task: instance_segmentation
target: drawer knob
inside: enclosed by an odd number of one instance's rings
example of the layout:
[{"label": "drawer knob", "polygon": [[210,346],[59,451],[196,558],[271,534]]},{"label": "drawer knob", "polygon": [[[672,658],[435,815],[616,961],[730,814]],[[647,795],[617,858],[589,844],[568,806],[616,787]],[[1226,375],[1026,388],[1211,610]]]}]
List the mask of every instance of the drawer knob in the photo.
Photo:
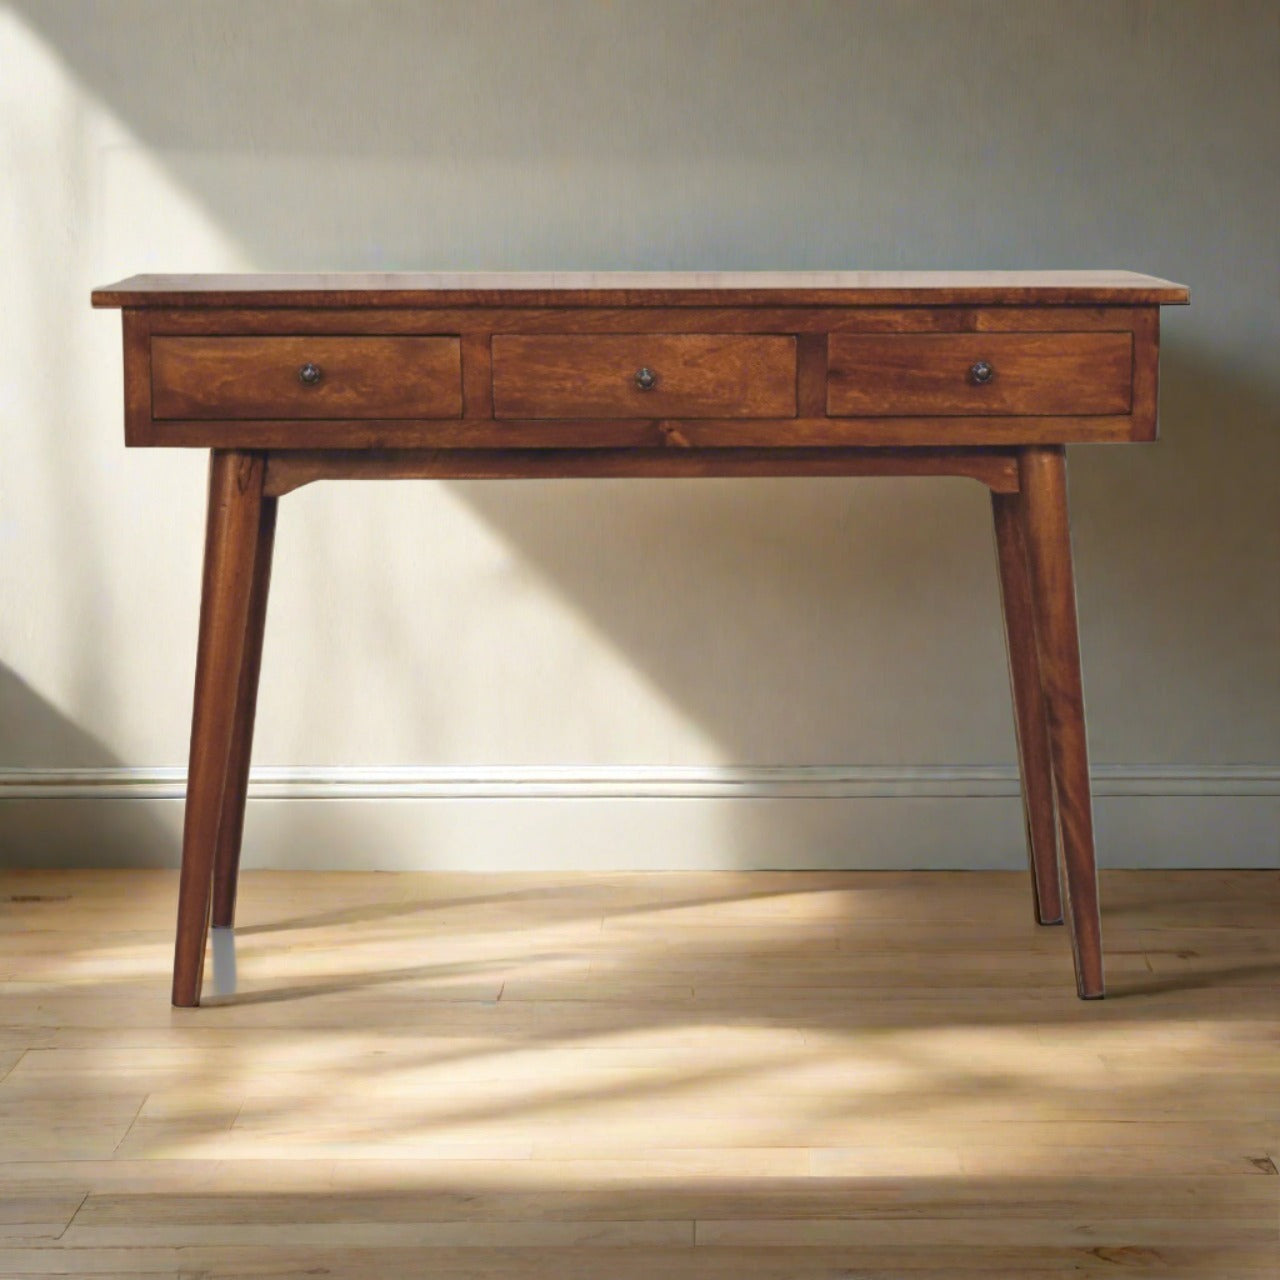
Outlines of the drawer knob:
[{"label": "drawer knob", "polygon": [[319,383],[322,377],[322,371],[320,367],[309,360],[298,369],[298,379],[305,386],[314,386]]},{"label": "drawer knob", "polygon": [[635,374],[635,383],[638,389],[642,391],[647,391],[652,389],[656,385],[657,379],[655,372],[647,367],[642,367]]},{"label": "drawer knob", "polygon": [[969,371],[970,378],[973,383],[980,385],[988,383],[992,380],[995,374],[994,366],[984,360],[978,360],[971,365]]}]

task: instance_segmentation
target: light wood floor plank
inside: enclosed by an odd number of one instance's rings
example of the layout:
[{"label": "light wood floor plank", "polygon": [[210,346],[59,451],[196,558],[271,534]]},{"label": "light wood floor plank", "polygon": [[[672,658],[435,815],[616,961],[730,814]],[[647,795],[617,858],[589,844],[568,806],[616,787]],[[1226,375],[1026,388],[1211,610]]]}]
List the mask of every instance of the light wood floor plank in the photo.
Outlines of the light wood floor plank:
[{"label": "light wood floor plank", "polygon": [[176,878],[171,872],[0,872],[0,1276],[182,1280],[429,1275],[434,1280],[861,1280],[1106,1277],[1120,1273],[1203,1280],[1254,1280],[1280,1272],[1280,875],[1253,872],[1107,873],[1102,880],[1110,998],[1077,1002],[1064,932],[1031,925],[1024,877],[1000,874],[401,875],[246,873],[241,891],[240,993],[193,1011],[167,1005]]}]

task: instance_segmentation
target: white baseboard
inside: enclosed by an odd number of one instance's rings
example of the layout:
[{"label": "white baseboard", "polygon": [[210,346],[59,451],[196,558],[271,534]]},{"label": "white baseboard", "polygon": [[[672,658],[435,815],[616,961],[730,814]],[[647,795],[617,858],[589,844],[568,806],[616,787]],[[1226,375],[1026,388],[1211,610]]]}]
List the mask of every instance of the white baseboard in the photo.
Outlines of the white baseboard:
[{"label": "white baseboard", "polygon": [[[250,798],[317,800],[435,799],[452,800],[513,799],[603,800],[624,799],[956,798],[1018,796],[1018,774],[1012,765],[865,766],[855,765],[801,766],[458,766],[254,768],[250,782]],[[1280,795],[1280,764],[1209,766],[1107,764],[1091,768],[1095,796],[1179,796]],[[0,769],[0,799],[98,799],[183,798],[186,770],[180,767],[116,768],[51,770]]]},{"label": "white baseboard", "polygon": [[[261,768],[252,775],[244,866],[441,870],[832,868],[1014,868],[1024,863],[1017,775],[1009,766],[607,767]],[[1280,865],[1280,765],[1182,766],[1102,765],[1094,768],[1099,857],[1104,866],[1267,867]],[[57,866],[176,865],[185,774],[179,767],[0,771],[0,864]]]}]

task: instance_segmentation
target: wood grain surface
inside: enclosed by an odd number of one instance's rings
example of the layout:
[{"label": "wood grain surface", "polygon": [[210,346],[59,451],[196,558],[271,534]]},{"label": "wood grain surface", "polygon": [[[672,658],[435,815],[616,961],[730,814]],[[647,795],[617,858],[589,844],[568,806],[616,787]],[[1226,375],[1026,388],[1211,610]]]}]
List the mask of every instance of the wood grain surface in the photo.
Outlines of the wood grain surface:
[{"label": "wood grain surface", "polygon": [[[494,335],[492,342],[493,405],[497,418],[764,418],[794,417],[796,410],[797,357],[795,336],[690,334],[672,335],[658,333],[617,335]],[[654,383],[645,389],[636,381],[642,370]]]},{"label": "wood grain surface", "polygon": [[[832,335],[829,341],[828,412],[837,415],[942,416],[1127,414],[1132,401],[1133,341],[1129,332],[1117,333],[992,334]],[[985,362],[993,372],[989,382],[979,383],[970,375],[973,365]]]},{"label": "wood grain surface", "polygon": [[194,275],[138,275],[93,291],[92,302],[99,307],[179,306],[407,306],[444,302],[483,305],[704,305],[726,300],[737,305],[827,303],[862,305],[1175,304],[1189,302],[1189,290],[1179,284],[1125,270],[1077,271],[914,271],[706,272],[359,273]]},{"label": "wood grain surface", "polygon": [[1050,844],[1057,823],[1079,995],[1104,994],[1090,791],[1063,455],[1065,442],[1154,438],[1159,303],[1187,301],[1183,287],[1125,272],[1051,273],[812,273],[293,277],[138,277],[94,294],[95,305],[124,307],[126,442],[214,448],[173,988],[175,1006],[198,1004],[213,880],[219,924],[232,920],[277,496],[321,479],[601,476],[824,475],[959,475],[983,481],[993,494],[1037,918],[1048,923],[1061,914]]},{"label": "wood grain surface", "polygon": [[277,497],[265,493],[265,486],[257,523],[257,533],[233,725],[233,734],[229,754],[214,856],[211,922],[215,927],[230,927],[234,922],[237,881],[243,835],[247,794],[274,548],[277,507]]},{"label": "wood grain surface", "polygon": [[[288,418],[302,419],[381,418],[429,419],[462,415],[462,382],[460,344],[457,337],[354,336],[200,337],[157,336],[152,338],[152,412],[157,419]],[[308,386],[298,375],[308,363],[318,369],[318,382]]]},{"label": "wood grain surface", "polygon": [[239,910],[240,992],[191,1013],[165,1003],[175,872],[0,872],[0,1275],[12,1277],[391,1280],[829,1280],[837,1276],[954,1280],[1090,1280],[1129,1275],[1175,1280],[1273,1280],[1280,1216],[1279,876],[1266,872],[1103,872],[1112,1000],[1077,1002],[1061,935],[1031,923],[1021,873],[746,873],[515,875],[245,872]]},{"label": "wood grain surface", "polygon": [[195,674],[171,1001],[175,1006],[190,1007],[199,1004],[209,919],[215,858],[234,743],[243,739],[244,768],[247,773],[249,733],[239,718],[252,712],[252,701],[240,700],[241,671],[249,641],[258,552],[271,549],[271,533],[262,526],[274,520],[274,500],[264,499],[265,457],[259,454],[217,450],[211,455],[204,565]]},{"label": "wood grain surface", "polygon": [[1135,439],[1135,420],[1129,415],[1053,417],[1016,415],[900,417],[880,416],[761,419],[736,418],[389,419],[385,418],[149,420],[134,427],[130,443],[167,447],[268,449],[274,450],[435,448],[512,450],[545,449],[585,449],[842,448],[912,448],[993,447],[1003,449],[1028,444],[1125,442]]},{"label": "wood grain surface", "polygon": [[731,300],[714,305],[591,305],[521,304],[467,305],[428,300],[421,304],[338,307],[315,306],[137,307],[123,312],[154,335],[300,334],[381,335],[463,334],[489,337],[495,333],[789,333],[818,335],[833,332],[877,333],[1052,332],[1124,331],[1134,329],[1139,317],[1159,315],[1157,306],[1132,304],[1098,305],[859,305],[744,303]]},{"label": "wood grain surface", "polygon": [[1012,451],[978,450],[794,449],[636,450],[444,450],[300,450],[269,453],[265,492],[278,496],[315,481],[338,479],[696,478],[700,477],[825,476],[834,477],[950,476],[974,479],[999,493],[1014,492],[1018,483],[1017,457]]},{"label": "wood grain surface", "polygon": [[[706,306],[447,306],[438,300],[430,306],[131,308],[125,311],[125,442],[134,445],[248,449],[968,447],[1155,439],[1158,309],[1153,305]],[[964,376],[977,357],[995,360],[997,373],[989,385],[973,386]],[[309,359],[323,370],[316,385],[302,386],[297,371]],[[657,383],[646,393],[635,387],[635,372],[653,367]]]},{"label": "wood grain surface", "polygon": [[992,492],[992,504],[1000,593],[1010,679],[1029,865],[1032,873],[1033,909],[1038,924],[1057,924],[1063,921],[1052,761],[1046,707],[1035,633],[1033,588],[1028,564],[1020,493]]},{"label": "wood grain surface", "polygon": [[1061,447],[1027,448],[1019,456],[1020,493],[1017,508],[1030,573],[1035,639],[1051,752],[1068,926],[1074,952],[1078,992],[1082,998],[1100,998],[1104,993],[1103,962],[1083,684],[1066,480],[1065,452]]}]

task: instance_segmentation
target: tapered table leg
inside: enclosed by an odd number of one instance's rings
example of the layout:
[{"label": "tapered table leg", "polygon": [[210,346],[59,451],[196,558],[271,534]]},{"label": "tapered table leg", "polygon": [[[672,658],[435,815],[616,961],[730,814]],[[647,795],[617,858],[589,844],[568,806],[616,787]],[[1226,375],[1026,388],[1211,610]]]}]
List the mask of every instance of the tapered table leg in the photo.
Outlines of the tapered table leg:
[{"label": "tapered table leg", "polygon": [[1104,986],[1091,796],[1074,580],[1070,540],[1064,449],[1060,446],[1029,447],[1019,452],[1022,524],[1033,591],[1036,640],[1048,722],[1067,899],[1078,991],[1082,998],[1102,997]]},{"label": "tapered table leg", "polygon": [[264,454],[216,450],[211,455],[207,525],[180,883],[172,999],[174,1006],[191,1007],[199,1003],[210,908],[212,871],[236,722],[238,696],[248,623],[263,500]]},{"label": "tapered table leg", "polygon": [[212,925],[216,928],[233,926],[249,773],[273,553],[277,498],[264,496],[260,506],[250,598],[231,743],[213,869]]},{"label": "tapered table leg", "polygon": [[1032,875],[1033,905],[1036,920],[1042,924],[1061,924],[1063,916],[1057,854],[1056,820],[1049,735],[1035,635],[1032,592],[1020,516],[1021,494],[991,493],[1000,587],[1013,705],[1029,863]]}]

